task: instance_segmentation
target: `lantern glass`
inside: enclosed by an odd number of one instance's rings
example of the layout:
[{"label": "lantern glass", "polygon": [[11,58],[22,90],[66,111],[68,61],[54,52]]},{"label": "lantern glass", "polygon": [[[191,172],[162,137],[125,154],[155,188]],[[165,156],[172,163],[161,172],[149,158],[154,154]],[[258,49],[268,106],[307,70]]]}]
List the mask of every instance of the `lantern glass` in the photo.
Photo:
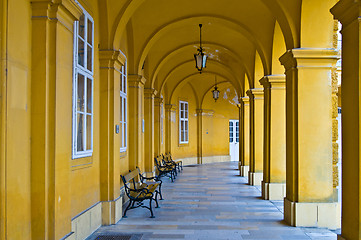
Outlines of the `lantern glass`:
[{"label": "lantern glass", "polygon": [[203,54],[202,67],[202,68],[206,68],[207,55],[206,55],[202,53]]},{"label": "lantern glass", "polygon": [[217,101],[219,97],[220,92],[219,91],[217,87],[216,86],[214,90],[212,90],[213,97],[215,101]]},{"label": "lantern glass", "polygon": [[197,53],[199,54],[194,54],[195,59],[196,63],[196,68],[200,71],[202,70],[203,66],[203,53],[199,52]]}]

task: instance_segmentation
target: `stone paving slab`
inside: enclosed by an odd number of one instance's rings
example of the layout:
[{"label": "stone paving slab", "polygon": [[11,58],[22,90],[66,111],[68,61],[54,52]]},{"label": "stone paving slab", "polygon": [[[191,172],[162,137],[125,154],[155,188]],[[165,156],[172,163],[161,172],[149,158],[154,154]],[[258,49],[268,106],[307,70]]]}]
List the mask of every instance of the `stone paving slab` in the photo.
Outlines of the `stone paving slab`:
[{"label": "stone paving slab", "polygon": [[154,209],[155,218],[149,218],[149,210],[141,208],[127,211],[128,218],[124,218],[115,225],[101,227],[92,235],[87,240],[94,240],[99,234],[143,234],[142,240],[166,239],[213,240],[249,239],[268,240],[276,239],[281,240],[337,240],[336,232],[327,229],[313,228],[299,228],[288,226],[283,220],[283,201],[267,201],[261,199],[260,187],[249,186],[247,178],[238,176],[238,162],[225,162],[184,167],[184,169],[173,183],[167,178],[163,178],[163,196],[165,200],[159,202],[161,207]]}]

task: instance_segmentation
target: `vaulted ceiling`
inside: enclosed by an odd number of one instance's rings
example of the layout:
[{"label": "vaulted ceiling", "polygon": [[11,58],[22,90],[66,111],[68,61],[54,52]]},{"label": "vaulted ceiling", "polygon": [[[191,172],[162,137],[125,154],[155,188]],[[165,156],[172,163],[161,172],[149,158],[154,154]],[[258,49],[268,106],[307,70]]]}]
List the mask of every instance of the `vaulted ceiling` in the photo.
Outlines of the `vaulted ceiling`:
[{"label": "vaulted ceiling", "polygon": [[[337,0],[198,0],[99,0],[101,28],[107,28],[101,30],[100,44],[102,49],[121,49],[128,57],[128,74],[143,75],[147,80],[145,88],[155,88],[160,94],[166,85],[170,96],[173,91],[184,82],[191,81],[199,81],[207,85],[205,78],[209,78],[207,90],[214,84],[214,75],[231,83],[241,97],[248,88],[259,87],[258,79],[265,75],[283,73],[278,58],[288,49],[296,48],[309,44],[309,37],[302,37],[310,34],[301,29],[301,25],[307,26],[308,31],[322,32],[322,26],[316,26],[321,21],[333,21],[329,9]],[[198,24],[203,24],[202,33],[202,42],[206,53],[209,57],[203,76],[197,74],[193,57],[199,46],[199,29]]]}]

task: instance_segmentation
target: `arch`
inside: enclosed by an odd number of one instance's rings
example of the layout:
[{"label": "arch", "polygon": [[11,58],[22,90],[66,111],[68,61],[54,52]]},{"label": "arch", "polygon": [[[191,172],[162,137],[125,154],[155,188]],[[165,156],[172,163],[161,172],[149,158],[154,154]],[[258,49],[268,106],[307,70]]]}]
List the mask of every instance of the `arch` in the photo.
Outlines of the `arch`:
[{"label": "arch", "polygon": [[[184,84],[185,81],[190,78],[194,76],[199,75],[199,73],[194,73],[186,76],[179,81],[174,89],[172,89],[170,94],[169,95],[169,102],[172,102],[172,100],[174,93],[179,86],[180,88],[180,85]],[[210,74],[219,76],[225,79],[227,79],[228,78],[224,75],[216,72],[206,72],[203,74]],[[222,81],[225,82],[230,82],[234,88],[234,86],[233,83],[230,81]],[[235,88],[236,90],[237,92],[237,88]],[[239,94],[238,91],[237,94]]]},{"label": "arch", "polygon": [[295,23],[293,23],[292,18],[292,14],[288,13],[283,4],[278,0],[271,1],[267,0],[261,0],[264,4],[272,13],[276,13],[274,15],[276,19],[279,23],[284,36],[285,43],[287,49],[291,49],[295,48],[299,46],[299,39],[298,28],[297,28]]},{"label": "arch", "polygon": [[[160,61],[156,64],[156,67],[151,79],[151,88],[154,88],[154,86],[158,73],[162,67],[162,66],[166,64],[169,59],[185,49],[196,44],[198,44],[198,42],[190,42],[192,43],[187,43],[174,49],[173,49],[163,56]],[[221,47],[224,49],[241,64],[245,62],[242,57],[236,54],[235,55],[233,49],[229,49],[225,46],[217,43],[206,41],[208,42],[204,42],[204,45],[212,45]],[[244,67],[246,70],[247,74],[250,74],[250,70],[244,65]]]},{"label": "arch", "polygon": [[283,34],[277,21],[276,21],[274,29],[273,43],[272,52],[272,69],[271,73],[274,74],[284,74],[285,70],[283,66],[281,64],[279,60],[279,59],[286,51],[286,47]]},{"label": "arch", "polygon": [[[234,85],[238,83],[236,76],[234,76],[230,70],[222,63],[218,61],[212,60],[208,61],[218,63],[232,78],[233,76],[233,81],[230,81],[234,86],[238,93],[239,95],[242,90],[241,87],[240,83],[239,85],[240,86]],[[163,89],[165,85],[165,84],[168,80],[173,72],[177,70],[179,68],[188,63],[193,62],[193,60],[187,60],[176,66],[170,71],[169,72],[166,76],[160,87],[158,92],[161,92]],[[202,73],[212,73],[209,71],[205,71]],[[199,75],[198,71],[194,74]]]},{"label": "arch", "polygon": [[[202,108],[204,100],[208,92],[212,91],[210,90],[214,88],[215,84],[213,85],[208,89],[207,90],[203,95],[201,101],[200,109],[201,108]],[[228,81],[223,81],[216,84],[220,85],[224,83],[231,83]],[[232,83],[231,84],[233,87]]]},{"label": "arch", "polygon": [[107,1],[102,0],[98,0],[98,4],[99,24],[99,43],[100,49],[109,49],[108,47],[109,39],[108,20],[108,12],[107,7],[108,9]]},{"label": "arch", "polygon": [[244,25],[236,22],[231,19],[228,19],[222,16],[218,16],[214,15],[213,16],[207,15],[198,15],[196,16],[189,16],[181,18],[182,19],[177,19],[169,23],[162,26],[151,35],[146,42],[145,46],[143,47],[137,60],[138,64],[138,72],[141,72],[142,63],[143,63],[152,46],[153,46],[158,39],[159,39],[169,31],[179,26],[184,25],[189,22],[196,20],[200,22],[206,18],[218,19],[223,23],[221,24],[232,30],[238,34],[240,34],[246,38],[250,40],[251,43],[254,43],[255,47],[260,53],[261,58],[264,66],[264,69],[268,70],[270,64],[267,64],[265,53],[266,51],[262,47],[259,41],[253,37],[251,31]]}]

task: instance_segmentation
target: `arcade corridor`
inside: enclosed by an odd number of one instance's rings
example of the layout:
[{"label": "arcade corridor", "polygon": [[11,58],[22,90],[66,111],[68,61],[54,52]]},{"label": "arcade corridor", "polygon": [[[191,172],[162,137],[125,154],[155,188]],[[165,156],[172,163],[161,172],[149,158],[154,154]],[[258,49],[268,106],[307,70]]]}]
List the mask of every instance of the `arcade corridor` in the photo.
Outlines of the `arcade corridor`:
[{"label": "arcade corridor", "polygon": [[165,200],[160,201],[161,208],[155,209],[155,218],[149,218],[149,210],[141,208],[130,210],[127,214],[128,218],[124,218],[115,225],[102,227],[87,239],[92,240],[101,235],[132,235],[132,239],[193,239],[212,240],[235,239],[239,240],[243,239],[288,240],[292,239],[336,240],[336,234],[328,229],[316,228],[301,228],[288,226],[283,220],[283,201],[269,201],[261,199],[261,193],[259,188],[247,184],[247,178],[238,176],[238,162],[225,162],[200,165],[189,165],[178,176],[174,183],[164,178],[163,193]]}]

